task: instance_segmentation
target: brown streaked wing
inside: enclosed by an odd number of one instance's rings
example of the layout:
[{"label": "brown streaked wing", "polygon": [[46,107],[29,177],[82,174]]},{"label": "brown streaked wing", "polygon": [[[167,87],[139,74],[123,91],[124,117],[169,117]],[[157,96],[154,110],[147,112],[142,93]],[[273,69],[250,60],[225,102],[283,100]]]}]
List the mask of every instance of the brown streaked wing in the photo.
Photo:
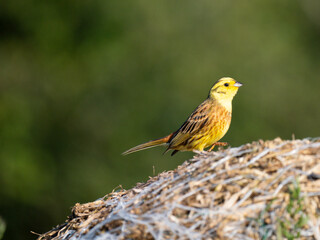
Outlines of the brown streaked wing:
[{"label": "brown streaked wing", "polygon": [[180,145],[182,143],[186,141],[191,137],[199,132],[206,124],[207,123],[210,116],[212,108],[212,102],[208,102],[211,101],[207,99],[206,101],[205,101],[197,107],[189,117],[176,132],[173,136],[170,142],[169,148]]}]

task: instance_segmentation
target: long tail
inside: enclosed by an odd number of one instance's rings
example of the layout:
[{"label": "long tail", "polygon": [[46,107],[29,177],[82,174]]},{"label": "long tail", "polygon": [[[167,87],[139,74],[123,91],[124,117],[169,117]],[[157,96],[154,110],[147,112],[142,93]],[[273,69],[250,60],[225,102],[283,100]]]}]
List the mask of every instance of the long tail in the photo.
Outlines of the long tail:
[{"label": "long tail", "polygon": [[124,155],[131,154],[131,153],[139,151],[150,148],[157,146],[163,145],[167,143],[170,139],[172,135],[173,134],[171,134],[167,136],[159,139],[153,140],[150,141],[139,145],[132,148],[122,153],[122,155]]}]

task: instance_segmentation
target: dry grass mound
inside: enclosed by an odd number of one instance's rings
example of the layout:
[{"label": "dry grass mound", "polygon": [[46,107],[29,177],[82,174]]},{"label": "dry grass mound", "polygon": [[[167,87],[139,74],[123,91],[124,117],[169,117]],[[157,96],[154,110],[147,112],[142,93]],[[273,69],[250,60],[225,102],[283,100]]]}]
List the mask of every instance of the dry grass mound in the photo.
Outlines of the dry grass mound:
[{"label": "dry grass mound", "polygon": [[286,141],[276,139],[272,141],[261,141],[241,146],[198,155],[183,164],[173,171],[164,172],[129,190],[117,190],[96,201],[84,204],[75,204],[71,215],[65,223],[42,235],[37,239],[194,239],[320,239],[320,139],[309,139]]}]

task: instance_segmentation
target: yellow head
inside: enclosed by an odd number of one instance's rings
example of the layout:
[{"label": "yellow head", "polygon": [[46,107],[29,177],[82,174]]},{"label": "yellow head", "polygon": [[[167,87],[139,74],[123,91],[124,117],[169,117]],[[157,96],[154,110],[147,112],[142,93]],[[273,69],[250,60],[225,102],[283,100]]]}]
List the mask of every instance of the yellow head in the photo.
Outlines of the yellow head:
[{"label": "yellow head", "polygon": [[228,77],[225,77],[218,80],[211,89],[208,97],[217,101],[222,105],[228,109],[230,112],[231,110],[231,103],[233,98],[236,94],[238,90],[238,89],[243,85],[232,78]]}]

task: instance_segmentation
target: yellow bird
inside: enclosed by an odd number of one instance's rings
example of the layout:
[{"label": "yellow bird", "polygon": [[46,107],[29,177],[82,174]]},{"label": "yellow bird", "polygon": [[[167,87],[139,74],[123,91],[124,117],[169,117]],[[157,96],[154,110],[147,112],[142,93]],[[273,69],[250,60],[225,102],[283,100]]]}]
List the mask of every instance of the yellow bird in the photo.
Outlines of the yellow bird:
[{"label": "yellow bird", "polygon": [[233,79],[228,77],[225,77],[218,80],[213,86],[210,91],[207,99],[197,107],[179,129],[165,137],[147,142],[139,145],[128,150],[122,153],[125,155],[149,148],[161,145],[168,145],[166,152],[171,149],[174,150],[171,155],[171,156],[180,151],[205,151],[203,150],[211,145],[210,152],[214,147],[216,145],[221,146],[225,146],[229,143],[218,142],[227,132],[231,123],[232,103],[233,98],[242,84]]}]

